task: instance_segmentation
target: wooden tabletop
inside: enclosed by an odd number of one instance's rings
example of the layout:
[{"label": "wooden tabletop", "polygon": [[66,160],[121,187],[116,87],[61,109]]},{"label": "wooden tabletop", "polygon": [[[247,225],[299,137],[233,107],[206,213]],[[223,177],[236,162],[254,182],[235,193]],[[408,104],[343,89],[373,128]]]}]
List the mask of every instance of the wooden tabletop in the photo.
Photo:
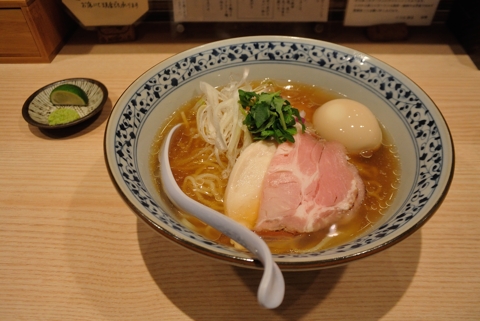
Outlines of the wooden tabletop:
[{"label": "wooden tabletop", "polygon": [[[403,242],[378,254],[345,266],[312,272],[285,273],[286,295],[283,305],[275,310],[261,309],[256,302],[256,291],[262,272],[239,268],[219,263],[171,243],[145,225],[124,202],[115,189],[107,173],[103,152],[103,138],[107,117],[121,94],[143,72],[171,55],[205,42],[203,37],[172,37],[170,33],[154,27],[139,33],[136,43],[98,44],[95,33],[79,30],[50,64],[0,64],[0,320],[315,320],[480,320],[480,72],[445,28],[430,34],[422,29],[413,32],[408,41],[396,43],[370,43],[361,36],[330,36],[329,40],[375,56],[406,74],[430,96],[444,115],[452,133],[456,152],[455,176],[448,195],[439,210],[427,224]],[[102,113],[93,121],[79,128],[55,132],[43,131],[26,123],[20,114],[23,103],[35,90],[54,81],[74,77],[94,78],[104,83],[109,91],[109,98]]]}]

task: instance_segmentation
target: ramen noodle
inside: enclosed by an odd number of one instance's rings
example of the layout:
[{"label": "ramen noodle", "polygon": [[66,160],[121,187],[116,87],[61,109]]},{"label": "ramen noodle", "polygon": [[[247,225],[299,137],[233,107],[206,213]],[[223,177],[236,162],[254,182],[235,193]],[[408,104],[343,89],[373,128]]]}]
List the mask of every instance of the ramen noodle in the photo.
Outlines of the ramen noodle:
[{"label": "ramen noodle", "polygon": [[[227,184],[231,158],[236,158],[246,146],[251,143],[245,135],[237,137],[234,154],[230,155],[216,151],[214,145],[205,141],[198,129],[199,114],[202,104],[202,97],[195,97],[180,107],[159,130],[151,150],[150,168],[159,193],[166,199],[162,191],[158,160],[157,156],[165,136],[172,127],[179,123],[184,124],[173,135],[169,153],[172,171],[179,186],[190,197],[224,214],[224,195]],[[397,151],[386,129],[382,127],[383,141],[379,149],[367,157],[360,155],[348,155],[349,162],[356,167],[365,186],[365,197],[357,213],[348,219],[342,220],[318,231],[307,233],[291,233],[283,231],[259,232],[260,236],[266,241],[273,253],[297,253],[321,250],[339,245],[359,237],[380,221],[393,200],[400,180],[400,168]],[[282,97],[290,102],[292,106],[300,111],[307,127],[307,131],[312,130],[312,118],[315,110],[326,102],[338,98],[345,98],[338,94],[310,85],[288,81],[266,79],[262,81],[254,81],[249,83],[250,88],[259,88],[267,92],[279,92]],[[231,244],[227,237],[192,216],[172,207],[181,223],[209,239],[224,244]]]}]

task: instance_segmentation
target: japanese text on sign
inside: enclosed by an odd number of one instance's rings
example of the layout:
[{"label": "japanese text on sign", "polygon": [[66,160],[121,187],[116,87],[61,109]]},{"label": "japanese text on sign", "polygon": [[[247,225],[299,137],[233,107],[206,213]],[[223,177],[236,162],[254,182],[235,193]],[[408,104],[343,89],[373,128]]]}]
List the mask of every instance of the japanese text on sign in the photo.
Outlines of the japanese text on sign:
[{"label": "japanese text on sign", "polygon": [[72,13],[79,20],[81,24],[87,27],[96,26],[126,26],[131,25],[147,12],[149,8],[148,0],[62,0],[63,3]]},{"label": "japanese text on sign", "polygon": [[439,0],[348,0],[345,16],[344,25],[349,26],[366,26],[379,24],[398,23],[405,23],[409,25],[430,25],[433,19]]},{"label": "japanese text on sign", "polygon": [[84,8],[108,8],[112,9],[117,8],[137,8],[139,7],[138,2],[130,2],[108,1],[98,2],[86,1],[82,1],[81,3],[81,7]]},{"label": "japanese text on sign", "polygon": [[329,0],[250,0],[246,1],[238,0],[173,0],[174,16],[175,22],[184,22],[205,21],[216,22],[255,21],[284,22],[303,21],[320,22],[327,21]]}]

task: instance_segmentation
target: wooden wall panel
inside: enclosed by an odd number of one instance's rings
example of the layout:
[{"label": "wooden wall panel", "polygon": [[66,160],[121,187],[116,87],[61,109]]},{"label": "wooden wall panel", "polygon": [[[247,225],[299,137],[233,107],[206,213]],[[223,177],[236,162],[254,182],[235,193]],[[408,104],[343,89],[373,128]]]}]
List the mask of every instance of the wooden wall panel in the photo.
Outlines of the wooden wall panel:
[{"label": "wooden wall panel", "polygon": [[40,55],[37,45],[23,14],[21,8],[16,9],[0,9],[0,57],[8,56],[19,57],[26,56],[39,57]]}]

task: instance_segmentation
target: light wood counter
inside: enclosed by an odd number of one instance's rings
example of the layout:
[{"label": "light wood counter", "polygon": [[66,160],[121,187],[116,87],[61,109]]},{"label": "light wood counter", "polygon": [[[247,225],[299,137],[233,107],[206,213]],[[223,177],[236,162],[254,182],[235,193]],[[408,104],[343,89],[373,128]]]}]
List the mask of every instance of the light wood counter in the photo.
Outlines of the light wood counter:
[{"label": "light wood counter", "polygon": [[[171,39],[169,32],[155,31],[155,27],[139,35],[137,42],[118,44],[96,44],[95,34],[79,30],[50,64],[0,64],[0,320],[308,320],[463,320],[480,320],[480,72],[461,48],[444,29],[433,33],[415,32],[406,43],[373,44],[358,36],[333,37],[329,40],[375,56],[401,71],[422,87],[438,106],[450,127],[456,149],[456,171],[450,191],[442,206],[425,226],[403,242],[381,253],[342,267],[310,272],[286,273],[286,296],[283,305],[275,310],[264,310],[257,305],[255,292],[262,272],[233,267],[215,262],[171,243],[145,225],[122,200],[109,178],[103,156],[103,137],[107,117],[122,92],[143,72],[171,55],[205,42],[203,38]],[[22,105],[32,92],[49,83],[70,77],[89,77],[103,82],[109,90],[109,98],[101,115],[86,127],[60,132],[42,131],[27,124],[21,116]]]}]

